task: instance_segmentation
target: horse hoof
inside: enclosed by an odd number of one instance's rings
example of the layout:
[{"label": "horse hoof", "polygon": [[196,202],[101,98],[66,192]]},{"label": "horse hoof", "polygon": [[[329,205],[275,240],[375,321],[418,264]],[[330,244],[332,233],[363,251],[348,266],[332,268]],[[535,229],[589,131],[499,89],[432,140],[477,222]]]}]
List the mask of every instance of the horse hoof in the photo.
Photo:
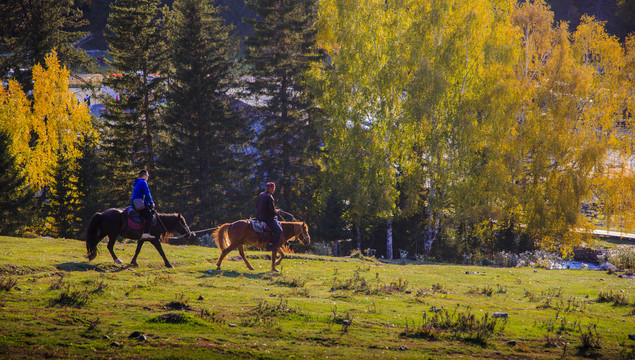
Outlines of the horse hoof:
[{"label": "horse hoof", "polygon": [[123,262],[119,259],[118,258],[113,261],[117,264],[122,264]]},{"label": "horse hoof", "polygon": [[135,262],[131,262],[131,266],[136,267],[140,266]]},{"label": "horse hoof", "polygon": [[250,270],[254,270],[254,268],[252,267],[247,268]]},{"label": "horse hoof", "polygon": [[166,264],[164,265],[168,268],[174,268],[174,266],[170,264]]},{"label": "horse hoof", "polygon": [[274,272],[279,273],[280,271],[279,270],[274,268],[273,270],[272,268],[272,272]]}]

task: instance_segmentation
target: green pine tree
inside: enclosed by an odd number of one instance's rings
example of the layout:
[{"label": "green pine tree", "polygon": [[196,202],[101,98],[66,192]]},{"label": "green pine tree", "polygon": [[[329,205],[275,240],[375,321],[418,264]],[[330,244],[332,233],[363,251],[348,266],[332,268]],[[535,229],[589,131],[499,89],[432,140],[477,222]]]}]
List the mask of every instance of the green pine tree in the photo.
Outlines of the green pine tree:
[{"label": "green pine tree", "polygon": [[254,34],[246,40],[246,62],[254,80],[248,82],[248,94],[258,100],[259,120],[258,127],[259,175],[262,186],[267,181],[275,181],[279,190],[278,202],[281,207],[302,216],[307,213],[308,203],[314,191],[312,179],[316,178],[319,138],[313,125],[316,108],[307,88],[305,80],[305,76],[312,63],[322,58],[316,49],[314,24],[317,12],[317,0],[255,0],[247,3],[257,14],[257,18],[248,20],[254,29]]},{"label": "green pine tree", "polygon": [[184,212],[190,223],[210,224],[219,221],[225,221],[241,212],[235,208],[245,203],[244,195],[252,195],[243,188],[243,179],[248,179],[246,171],[249,161],[245,152],[251,132],[245,118],[232,108],[235,103],[228,91],[235,86],[232,71],[238,43],[230,37],[231,28],[225,25],[220,15],[220,8],[214,7],[211,0],[176,0],[168,20],[172,72],[167,96],[168,106],[165,119],[169,143],[161,147],[161,177],[164,188],[161,192],[161,197],[175,207],[176,211]]},{"label": "green pine tree", "polygon": [[91,58],[82,50],[73,46],[74,43],[85,36],[87,32],[79,31],[89,23],[84,19],[82,11],[75,4],[74,0],[5,0],[0,3],[0,55],[0,73],[2,77],[14,70],[13,77],[17,79],[27,91],[32,89],[32,77],[31,70],[35,64],[43,64],[46,55],[55,49],[61,64],[70,69],[83,70],[90,69],[94,64]]},{"label": "green pine tree", "polygon": [[111,172],[107,177],[111,182],[111,188],[114,200],[125,203],[128,199],[132,179],[140,168],[154,169],[156,153],[155,147],[156,139],[162,129],[160,113],[164,93],[167,58],[159,0],[117,0],[112,4],[108,24],[109,33],[106,37],[113,60],[111,65],[117,73],[107,78],[104,83],[116,92],[116,96],[106,98],[104,102],[107,110],[104,116],[107,124],[104,135],[104,149]]},{"label": "green pine tree", "polygon": [[50,229],[50,235],[57,237],[71,238],[78,234],[81,224],[81,220],[77,215],[81,209],[83,195],[79,191],[79,179],[77,175],[77,164],[62,151],[58,152],[58,160],[56,168],[54,170],[54,183],[51,184],[49,197],[47,221]]},{"label": "green pine tree", "polygon": [[346,208],[345,203],[339,194],[338,194],[330,189],[325,192],[322,208],[316,221],[315,228],[315,237],[324,241],[330,244],[338,240],[346,239],[351,237],[350,226],[346,218]]},{"label": "green pine tree", "polygon": [[0,234],[5,235],[14,235],[19,228],[29,221],[25,211],[34,195],[29,189],[25,176],[19,170],[16,165],[15,157],[10,154],[10,136],[5,132],[0,130],[0,230]]},{"label": "green pine tree", "polygon": [[[85,135],[80,144],[81,155],[77,160],[78,193],[82,194],[81,201],[81,205],[78,210],[77,215],[82,221],[85,227],[95,212],[104,210],[111,207],[121,207],[122,203],[110,203],[110,189],[104,185],[109,183],[106,180],[106,174],[109,164],[106,164],[103,156],[101,156],[97,140]],[[79,238],[82,234],[81,233],[76,235]]]}]

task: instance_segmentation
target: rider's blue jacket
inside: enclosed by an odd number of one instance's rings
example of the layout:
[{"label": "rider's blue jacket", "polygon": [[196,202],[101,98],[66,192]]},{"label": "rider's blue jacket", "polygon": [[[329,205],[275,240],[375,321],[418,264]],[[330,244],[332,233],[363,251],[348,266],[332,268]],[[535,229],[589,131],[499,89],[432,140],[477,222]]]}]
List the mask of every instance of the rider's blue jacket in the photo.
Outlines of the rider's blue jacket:
[{"label": "rider's blue jacket", "polygon": [[145,204],[149,206],[153,206],[154,204],[147,182],[143,178],[139,178],[134,181],[134,184],[131,199],[131,206],[135,198],[136,199],[139,198],[143,199]]}]

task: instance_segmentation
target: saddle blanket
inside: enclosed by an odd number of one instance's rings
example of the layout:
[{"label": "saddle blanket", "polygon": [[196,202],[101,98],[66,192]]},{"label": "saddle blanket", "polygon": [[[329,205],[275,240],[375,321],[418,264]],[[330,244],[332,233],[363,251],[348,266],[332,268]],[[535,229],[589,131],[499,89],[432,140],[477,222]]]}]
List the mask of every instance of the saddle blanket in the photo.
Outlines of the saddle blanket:
[{"label": "saddle blanket", "polygon": [[255,220],[251,220],[251,223],[253,230],[259,233],[269,232],[273,232],[272,231],[266,223],[262,221]]},{"label": "saddle blanket", "polygon": [[[273,233],[269,226],[264,222],[256,220],[251,220],[250,222],[254,231],[258,233],[260,243],[261,242],[265,242],[269,240],[273,235]],[[279,222],[277,223],[281,226]]]},{"label": "saddle blanket", "polygon": [[[132,206],[126,207],[124,212],[126,216],[127,220],[127,225],[129,229],[142,231],[144,227],[143,220],[138,213]],[[156,214],[153,217],[153,225],[155,225],[157,221]]]}]

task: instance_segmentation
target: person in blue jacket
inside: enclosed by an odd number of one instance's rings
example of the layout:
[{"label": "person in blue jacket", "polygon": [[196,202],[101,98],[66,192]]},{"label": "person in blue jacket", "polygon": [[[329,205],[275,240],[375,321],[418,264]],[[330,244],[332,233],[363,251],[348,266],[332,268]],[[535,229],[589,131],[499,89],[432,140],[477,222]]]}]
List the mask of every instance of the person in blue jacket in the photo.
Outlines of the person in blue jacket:
[{"label": "person in blue jacket", "polygon": [[139,214],[144,220],[144,232],[142,235],[141,239],[152,239],[154,238],[150,233],[154,212],[155,205],[152,198],[147,182],[149,175],[147,170],[144,169],[139,171],[139,178],[134,181],[134,184],[131,199],[131,205]]}]

